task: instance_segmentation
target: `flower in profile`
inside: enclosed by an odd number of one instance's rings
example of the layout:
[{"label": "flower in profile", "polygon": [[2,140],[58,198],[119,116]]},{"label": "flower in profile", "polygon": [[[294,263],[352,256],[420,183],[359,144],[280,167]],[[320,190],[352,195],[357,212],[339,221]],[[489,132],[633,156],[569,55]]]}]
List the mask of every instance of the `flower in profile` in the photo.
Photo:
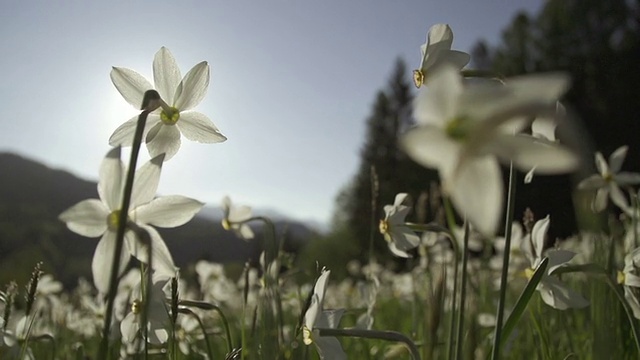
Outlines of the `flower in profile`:
[{"label": "flower in profile", "polygon": [[429,73],[438,66],[443,63],[449,63],[456,67],[458,70],[463,68],[470,60],[470,55],[464,52],[455,50],[451,50],[453,39],[453,32],[448,24],[436,24],[431,27],[428,32],[425,44],[421,45],[421,57],[420,68],[413,71],[414,82],[415,86],[419,88],[424,83]]},{"label": "flower in profile", "polygon": [[330,271],[323,268],[320,276],[317,280],[312,294],[310,304],[304,315],[303,331],[303,341],[306,345],[315,344],[321,359],[325,360],[338,360],[347,359],[346,354],[342,348],[340,342],[334,337],[320,336],[317,328],[336,328],[345,309],[333,310],[323,310],[323,304]]},{"label": "flower in profile", "polygon": [[580,308],[588,306],[589,302],[579,294],[570,289],[555,276],[552,275],[556,270],[568,263],[575,255],[575,253],[567,250],[555,249],[544,251],[544,244],[550,221],[549,215],[543,219],[539,220],[534,224],[529,238],[522,242],[521,247],[522,251],[530,262],[531,267],[525,270],[526,277],[530,279],[537,268],[546,256],[549,260],[547,269],[536,289],[540,294],[544,302],[555,309],[564,310],[570,308]]},{"label": "flower in profile", "polygon": [[624,267],[622,271],[618,271],[617,278],[618,283],[624,285],[624,290],[625,298],[632,310],[634,317],[640,319],[640,300],[638,297],[640,286],[640,278],[637,273],[637,268],[640,261],[640,247],[630,252],[625,256],[624,263]]},{"label": "flower in profile", "polygon": [[595,162],[598,173],[591,176],[581,181],[578,186],[579,189],[596,190],[596,194],[592,204],[592,211],[599,212],[605,209],[607,205],[607,199],[610,197],[613,203],[626,213],[630,214],[631,210],[630,206],[620,187],[638,184],[640,184],[640,174],[620,171],[628,150],[628,146],[622,146],[615,151],[610,155],[608,164],[600,152],[597,152],[595,156]]},{"label": "flower in profile", "polygon": [[525,118],[549,111],[550,107],[567,88],[568,80],[565,76],[553,74],[525,76],[509,80],[502,85],[491,82],[481,82],[464,86],[459,71],[450,65],[443,65],[432,75],[428,91],[422,90],[415,100],[413,114],[419,124],[405,133],[401,139],[401,146],[413,160],[426,167],[438,169],[445,193],[451,197],[453,204],[460,213],[468,218],[478,231],[486,235],[494,235],[501,214],[504,194],[501,174],[498,159],[507,162],[511,161],[521,170],[528,171],[535,166],[538,173],[555,174],[574,170],[578,165],[578,158],[574,153],[557,144],[543,141],[532,136],[514,133],[526,125]]},{"label": "flower in profile", "polygon": [[403,205],[409,195],[406,192],[397,194],[393,205],[384,205],[385,218],[380,220],[379,227],[380,232],[384,237],[387,242],[389,248],[394,255],[406,258],[411,257],[406,251],[417,247],[420,242],[420,237],[405,224],[405,219],[411,209],[409,206]]},{"label": "flower in profile", "polygon": [[[131,255],[147,264],[147,240],[152,243],[153,268],[158,272],[170,276],[174,276],[176,269],[169,251],[159,233],[150,225],[167,228],[177,227],[186,223],[202,208],[203,203],[183,196],[166,196],[154,198],[157,190],[164,154],[150,160],[136,171],[125,234],[125,249],[121,254],[119,274],[123,272]],[[63,212],[59,217],[71,231],[87,237],[101,237],[94,254],[92,262],[92,271],[95,285],[102,294],[107,292],[120,217],[124,184],[126,175],[124,163],[120,159],[121,149],[117,147],[109,151],[101,165],[98,186],[99,199],[90,199],[84,200]]]},{"label": "flower in profile", "polygon": [[[213,143],[224,142],[226,138],[206,115],[191,110],[201,102],[205,95],[209,84],[210,72],[208,63],[204,61],[197,64],[183,77],[171,52],[163,46],[155,55],[153,63],[153,70],[155,87],[140,74],[130,69],[118,67],[114,67],[111,72],[111,78],[113,83],[125,100],[138,109],[142,102],[144,93],[151,89],[156,89],[164,101],[169,105],[170,109],[159,108],[148,116],[144,134],[149,154],[153,157],[166,152],[165,161],[173,157],[179,149],[182,134],[189,140],[205,143]],[[137,122],[137,116],[118,127],[108,140],[112,146],[120,145],[131,146]]]},{"label": "flower in profile", "polygon": [[[148,337],[145,340],[152,344],[163,344],[168,341],[169,335],[170,320],[166,303],[166,296],[164,292],[164,288],[169,282],[170,278],[163,275],[154,274],[152,280],[153,285],[147,293],[146,299],[148,303],[147,308],[148,311],[146,324]],[[145,305],[141,290],[141,285],[139,282],[132,292],[131,307],[130,311],[125,317],[120,324],[120,329],[124,343],[133,343],[138,335],[145,337],[145,332],[140,330],[145,326],[142,323],[142,315]]]},{"label": "flower in profile", "polygon": [[251,207],[244,205],[239,206],[232,204],[229,197],[225,196],[222,201],[222,207],[224,215],[222,222],[222,225],[225,230],[233,230],[237,236],[245,240],[249,240],[253,238],[254,234],[250,226],[246,222],[252,218]]}]

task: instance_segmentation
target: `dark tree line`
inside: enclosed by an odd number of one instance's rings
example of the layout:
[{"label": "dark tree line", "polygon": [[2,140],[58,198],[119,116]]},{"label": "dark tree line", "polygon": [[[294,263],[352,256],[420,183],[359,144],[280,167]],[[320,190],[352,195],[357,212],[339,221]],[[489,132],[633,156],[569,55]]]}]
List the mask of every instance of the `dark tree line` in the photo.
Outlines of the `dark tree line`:
[{"label": "dark tree line", "polygon": [[[576,231],[577,226],[572,198],[576,180],[593,171],[593,151],[600,150],[606,157],[620,145],[630,145],[624,169],[640,172],[640,1],[608,0],[548,0],[538,14],[518,13],[502,34],[501,42],[493,45],[480,40],[472,50],[472,68],[492,70],[505,76],[550,71],[566,71],[572,76],[572,86],[564,100],[577,121],[563,125],[556,131],[561,140],[581,151],[586,167],[576,176],[536,177],[531,185],[519,185],[517,215],[530,206],[539,217],[551,213],[553,235],[565,237]],[[408,80],[409,71],[399,59],[386,87],[378,92],[366,123],[367,129],[366,139],[361,151],[361,165],[355,177],[338,196],[336,220],[362,250],[362,257],[366,257],[370,236],[373,231],[375,250],[381,256],[388,253],[382,237],[377,233],[377,221],[384,215],[382,205],[392,203],[396,192],[409,192],[415,201],[428,190],[437,177],[435,172],[422,168],[406,157],[398,145],[398,135],[414,123],[411,117],[412,86]],[[376,199],[372,208],[372,167],[377,175]],[[421,204],[417,216],[432,221],[434,214],[420,212],[429,206]]]}]

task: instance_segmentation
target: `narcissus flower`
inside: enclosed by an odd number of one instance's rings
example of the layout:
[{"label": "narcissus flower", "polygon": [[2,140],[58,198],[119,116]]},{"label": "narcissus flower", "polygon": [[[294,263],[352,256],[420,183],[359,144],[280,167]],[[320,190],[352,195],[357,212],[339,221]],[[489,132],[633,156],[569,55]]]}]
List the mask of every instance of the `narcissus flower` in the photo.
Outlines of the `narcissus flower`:
[{"label": "narcissus flower", "polygon": [[320,336],[319,331],[315,328],[336,328],[345,309],[333,310],[323,310],[323,304],[330,272],[329,270],[323,269],[321,275],[317,280],[312,294],[310,306],[305,313],[303,327],[303,341],[306,345],[315,344],[321,359],[325,360],[347,360],[346,354],[342,348],[340,342],[334,337]]},{"label": "narcissus flower", "polygon": [[598,173],[591,176],[581,181],[578,186],[579,189],[596,190],[596,194],[592,204],[592,211],[599,212],[606,208],[608,198],[610,197],[613,203],[628,214],[632,212],[628,202],[620,187],[623,187],[631,185],[640,184],[640,174],[620,171],[628,150],[628,146],[622,146],[615,151],[610,155],[608,164],[600,152],[597,152],[595,156],[595,162]]},{"label": "narcissus flower", "polygon": [[624,287],[625,298],[632,310],[634,317],[640,319],[640,300],[638,296],[640,289],[640,276],[638,276],[638,265],[640,265],[640,248],[636,248],[625,256],[624,262],[625,262],[623,270],[618,272],[617,279],[618,283],[623,285]]},{"label": "narcissus flower", "polygon": [[250,226],[245,222],[252,218],[252,212],[251,207],[244,205],[234,205],[228,196],[225,196],[222,201],[222,208],[224,215],[222,222],[223,227],[226,230],[232,230],[239,237],[245,240],[249,240],[253,238],[254,234]]},{"label": "narcissus flower", "polygon": [[549,111],[568,86],[568,79],[560,74],[534,75],[507,80],[505,85],[489,82],[476,83],[465,86],[457,69],[449,65],[443,65],[434,73],[426,90],[421,90],[415,101],[413,114],[419,124],[401,137],[401,145],[411,158],[423,166],[438,169],[443,185],[443,189],[460,213],[468,218],[478,231],[486,235],[494,234],[500,218],[503,202],[503,186],[498,160],[505,162],[511,161],[520,169],[528,171],[535,166],[537,173],[552,174],[573,171],[578,165],[578,158],[574,153],[557,144],[527,135],[516,133],[526,125],[525,118]]},{"label": "narcissus flower", "polygon": [[426,42],[421,47],[421,57],[420,68],[413,72],[415,86],[419,88],[424,83],[431,71],[441,64],[446,63],[451,64],[459,70],[466,66],[470,59],[470,55],[461,51],[451,50],[453,39],[453,33],[449,25],[445,24],[436,24],[430,28],[427,34]]},{"label": "narcissus flower", "polygon": [[555,249],[551,249],[544,251],[544,244],[550,221],[549,215],[535,223],[529,238],[522,242],[521,249],[531,264],[531,267],[525,270],[526,277],[530,278],[545,257],[549,258],[547,270],[543,276],[536,289],[540,294],[544,302],[555,309],[564,310],[570,308],[580,308],[588,306],[589,302],[579,294],[570,289],[555,276],[553,274],[557,269],[563,266],[571,260],[576,254],[567,250]]},{"label": "narcissus flower", "polygon": [[393,205],[384,205],[385,218],[379,221],[379,229],[387,242],[389,248],[394,255],[407,258],[411,256],[406,251],[417,247],[420,241],[420,237],[407,226],[405,224],[405,219],[411,209],[410,207],[402,204],[407,198],[408,194],[404,193],[397,194]]},{"label": "narcissus flower", "polygon": [[[156,54],[153,63],[153,70],[155,87],[140,74],[130,69],[118,67],[114,67],[111,73],[112,82],[125,100],[138,109],[141,105],[144,93],[151,89],[156,89],[164,101],[171,107],[170,111],[159,109],[149,115],[145,128],[145,141],[150,155],[153,157],[166,152],[165,161],[173,157],[179,149],[182,134],[189,140],[205,143],[213,143],[224,142],[226,138],[206,115],[191,110],[202,101],[208,88],[210,75],[209,65],[204,61],[195,65],[183,78],[171,52],[163,46]],[[113,146],[119,145],[131,146],[137,122],[137,116],[118,127],[109,139],[109,143]]]},{"label": "narcissus flower", "polygon": [[[162,344],[167,342],[169,338],[169,329],[171,325],[166,304],[166,296],[163,289],[171,279],[169,277],[154,274],[152,281],[153,285],[147,292],[146,301],[148,302],[147,325],[147,341],[152,344]],[[123,342],[128,343],[133,343],[138,335],[145,337],[144,326],[141,322],[142,320],[142,314],[145,305],[141,290],[141,284],[139,284],[133,289],[131,299],[131,307],[130,311],[125,317],[120,324],[120,328]]]},{"label": "narcissus flower", "polygon": [[[198,201],[181,196],[166,196],[154,198],[157,190],[164,154],[152,159],[136,171],[128,216],[129,220],[125,234],[125,251],[122,251],[119,271],[121,274],[128,262],[130,255],[147,264],[147,246],[144,241],[151,241],[153,259],[152,266],[159,273],[174,276],[176,269],[169,251],[159,233],[150,225],[167,228],[177,227],[186,223],[205,205]],[[65,223],[70,230],[87,237],[101,237],[93,257],[92,268],[94,283],[102,294],[107,293],[116,241],[116,236],[126,174],[124,164],[120,159],[121,149],[117,147],[109,151],[100,168],[100,179],[98,183],[98,192],[100,199],[90,199],[82,201],[63,212],[58,218]],[[140,230],[149,235],[143,242],[140,238]]]}]

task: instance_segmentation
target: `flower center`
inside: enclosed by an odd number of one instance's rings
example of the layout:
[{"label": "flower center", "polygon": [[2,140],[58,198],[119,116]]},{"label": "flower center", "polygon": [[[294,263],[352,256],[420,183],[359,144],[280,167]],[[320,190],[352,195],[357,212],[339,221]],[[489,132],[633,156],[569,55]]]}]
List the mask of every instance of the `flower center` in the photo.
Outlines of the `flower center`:
[{"label": "flower center", "polygon": [[468,117],[464,116],[458,116],[448,121],[445,127],[445,131],[448,136],[453,139],[457,141],[462,141],[466,139],[470,132],[470,122]]},{"label": "flower center", "polygon": [[108,229],[116,232],[119,226],[121,210],[114,210],[108,215],[107,220]]},{"label": "flower center", "polygon": [[232,225],[230,221],[226,218],[224,219],[223,219],[221,223],[223,228],[227,231],[230,231],[232,229]]},{"label": "flower center", "polygon": [[535,270],[531,268],[528,268],[524,270],[524,274],[527,279],[527,280],[531,280],[531,279],[535,272]]},{"label": "flower center", "polygon": [[177,108],[173,107],[172,107],[167,111],[163,109],[160,115],[162,122],[166,125],[175,125],[179,119],[180,117],[180,112]]},{"label": "flower center", "polygon": [[311,331],[307,326],[304,326],[303,329],[303,341],[305,345],[309,345],[312,343],[313,343]]},{"label": "flower center", "polygon": [[604,181],[608,183],[612,182],[614,180],[613,175],[611,172],[606,172],[603,176]]},{"label": "flower center", "polygon": [[132,313],[136,314],[136,315],[140,313],[142,309],[142,303],[140,300],[136,299],[132,301],[131,309]]},{"label": "flower center", "polygon": [[420,88],[424,82],[425,77],[424,74],[421,69],[419,69],[413,71],[413,79],[414,83],[417,88]]},{"label": "flower center", "polygon": [[625,274],[623,272],[619,271],[617,273],[617,283],[620,284],[624,284],[625,280]]},{"label": "flower center", "polygon": [[389,227],[389,225],[387,221],[383,219],[381,219],[379,223],[379,230],[381,234],[385,234],[388,233]]}]

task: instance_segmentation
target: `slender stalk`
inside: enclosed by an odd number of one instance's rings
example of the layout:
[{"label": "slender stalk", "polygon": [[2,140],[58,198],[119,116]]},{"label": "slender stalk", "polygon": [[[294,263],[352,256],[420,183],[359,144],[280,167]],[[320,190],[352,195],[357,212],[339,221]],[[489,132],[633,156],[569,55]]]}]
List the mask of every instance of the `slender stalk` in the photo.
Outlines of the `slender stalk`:
[{"label": "slender stalk", "polygon": [[213,351],[209,340],[207,334],[204,324],[200,318],[196,313],[191,310],[187,308],[181,307],[180,309],[179,307],[179,312],[193,316],[196,319],[203,334],[205,342],[207,347],[207,351],[209,358],[209,359],[213,359]]},{"label": "slender stalk", "polygon": [[393,331],[382,331],[374,330],[356,329],[354,328],[346,329],[320,328],[316,328],[313,330],[318,330],[320,336],[334,336],[353,337],[373,339],[402,342],[406,345],[411,355],[413,360],[420,360],[421,358],[418,349],[411,339],[401,333]]},{"label": "slender stalk", "polygon": [[465,221],[465,230],[463,240],[463,248],[462,257],[461,276],[460,301],[457,312],[458,317],[457,322],[456,348],[455,357],[457,359],[461,357],[462,351],[462,342],[464,319],[464,311],[466,296],[467,269],[467,265],[469,256],[468,246],[470,229],[469,228],[469,223]]},{"label": "slender stalk", "polygon": [[106,360],[109,348],[109,336],[114,305],[118,283],[118,271],[120,267],[120,255],[123,249],[125,233],[136,167],[143,134],[147,118],[149,114],[161,105],[165,105],[160,98],[159,94],[154,90],[149,90],[145,94],[142,106],[142,111],[139,115],[135,130],[130,159],[123,195],[118,222],[118,226],[110,276],[109,289],[107,295],[107,304],[101,342],[97,356],[101,360]]},{"label": "slender stalk", "polygon": [[450,322],[447,343],[447,347],[446,358],[451,360],[454,353],[454,335],[456,331],[455,327],[456,323],[456,308],[458,284],[458,269],[460,253],[459,245],[455,236],[454,230],[456,226],[454,212],[448,197],[444,196],[443,201],[449,228],[449,234],[454,253],[454,263],[453,286],[451,303]]},{"label": "slender stalk", "polygon": [[496,360],[499,358],[502,331],[506,296],[506,292],[508,276],[508,271],[510,259],[511,237],[511,229],[514,217],[516,185],[516,174],[512,161],[509,168],[509,182],[508,189],[507,208],[505,228],[505,246],[504,250],[500,289],[498,306],[496,318],[496,324],[493,342],[492,360]]}]

